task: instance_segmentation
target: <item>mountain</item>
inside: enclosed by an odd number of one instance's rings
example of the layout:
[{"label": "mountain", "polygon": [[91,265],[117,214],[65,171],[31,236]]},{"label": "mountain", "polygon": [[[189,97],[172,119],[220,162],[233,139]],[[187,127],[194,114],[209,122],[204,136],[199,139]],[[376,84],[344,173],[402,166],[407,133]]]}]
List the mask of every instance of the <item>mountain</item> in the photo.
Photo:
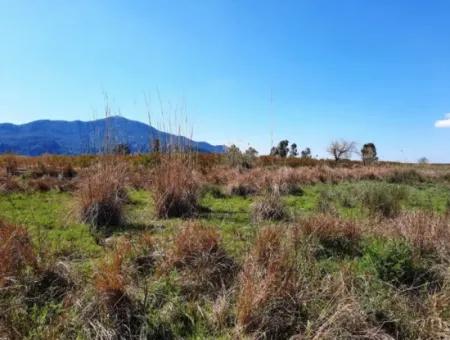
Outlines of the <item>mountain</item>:
[{"label": "mountain", "polygon": [[126,144],[132,152],[148,152],[150,146],[154,140],[158,139],[162,148],[168,148],[176,146],[182,148],[191,148],[200,152],[211,153],[222,153],[226,150],[224,145],[212,145],[206,142],[197,142],[184,137],[160,131],[149,125],[117,116],[106,118],[87,122],[79,121],[62,121],[40,120],[21,125],[17,125],[6,123],[0,125],[0,153],[10,152],[23,155],[36,156],[44,153],[74,155],[86,153],[94,153],[104,150],[106,144],[110,147],[120,144]]}]

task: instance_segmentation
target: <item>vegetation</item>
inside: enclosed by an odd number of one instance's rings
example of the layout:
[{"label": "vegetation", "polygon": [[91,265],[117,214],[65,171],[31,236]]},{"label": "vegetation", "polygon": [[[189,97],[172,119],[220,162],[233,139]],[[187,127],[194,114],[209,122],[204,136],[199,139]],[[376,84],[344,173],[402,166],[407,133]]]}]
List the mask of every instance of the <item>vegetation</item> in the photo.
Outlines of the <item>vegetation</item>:
[{"label": "vegetation", "polygon": [[[49,156],[31,158],[8,155],[0,158],[0,339],[29,339],[67,338],[72,339],[128,339],[151,338],[173,339],[236,338],[274,339],[296,338],[313,339],[444,339],[450,337],[450,221],[449,217],[450,187],[450,167],[430,164],[401,165],[380,162],[326,161],[303,157],[258,157],[254,150],[246,150],[235,164],[226,156],[154,152],[146,155],[129,155],[120,151],[113,155],[69,157]],[[242,159],[251,159],[251,166],[243,166]]]}]

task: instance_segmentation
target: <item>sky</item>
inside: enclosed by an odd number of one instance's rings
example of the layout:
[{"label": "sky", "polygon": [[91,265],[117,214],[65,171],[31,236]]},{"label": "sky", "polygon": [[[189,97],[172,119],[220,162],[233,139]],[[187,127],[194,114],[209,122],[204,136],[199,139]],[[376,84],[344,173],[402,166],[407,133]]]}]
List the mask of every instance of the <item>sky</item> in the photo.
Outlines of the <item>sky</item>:
[{"label": "sky", "polygon": [[375,142],[380,159],[413,162],[423,156],[434,162],[450,162],[450,2],[446,0],[365,0],[318,0],[270,1],[254,0],[118,1],[110,0],[44,1],[0,0],[0,122],[23,123],[39,119],[86,120],[104,117],[106,104],[114,114],[148,123],[171,132],[181,131],[197,140],[204,140],[214,144],[236,144],[244,149],[251,145],[264,154],[282,138],[297,143],[300,149],[310,147],[314,156],[325,157],[327,145],[334,139],[347,139],[361,144]]}]

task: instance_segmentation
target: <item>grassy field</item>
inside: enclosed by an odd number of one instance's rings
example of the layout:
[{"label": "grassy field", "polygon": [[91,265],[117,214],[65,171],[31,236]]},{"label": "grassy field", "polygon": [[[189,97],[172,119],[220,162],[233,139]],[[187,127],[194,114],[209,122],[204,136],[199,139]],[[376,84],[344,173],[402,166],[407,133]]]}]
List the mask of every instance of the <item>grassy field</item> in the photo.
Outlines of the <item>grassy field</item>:
[{"label": "grassy field", "polygon": [[[90,182],[95,161],[91,159],[85,167],[74,165],[75,175],[52,182],[48,171],[34,177],[32,165],[16,175],[5,175],[0,196],[0,218],[4,232],[0,239],[0,257],[12,259],[0,261],[0,338],[57,339],[113,338],[220,339],[248,338],[283,339],[295,336],[299,339],[418,339],[450,338],[450,288],[449,284],[450,236],[450,168],[401,168],[386,165],[369,170],[358,165],[340,169],[317,165],[295,167],[258,165],[252,169],[237,169],[215,164],[208,171],[170,163],[163,171],[179,171],[165,183],[157,165],[129,166],[125,172],[116,171],[119,162],[93,170],[104,175],[99,182]],[[97,223],[80,217],[80,196],[87,187],[97,192],[104,190],[120,200],[120,223]],[[169,197],[182,201],[175,212],[190,211],[188,215],[161,212],[161,200],[168,198],[155,188],[163,184],[175,192]],[[186,207],[185,198],[196,200],[194,213]],[[103,207],[91,190],[88,203]],[[34,184],[36,178],[46,181],[47,186]],[[311,174],[324,173],[319,181]]]}]

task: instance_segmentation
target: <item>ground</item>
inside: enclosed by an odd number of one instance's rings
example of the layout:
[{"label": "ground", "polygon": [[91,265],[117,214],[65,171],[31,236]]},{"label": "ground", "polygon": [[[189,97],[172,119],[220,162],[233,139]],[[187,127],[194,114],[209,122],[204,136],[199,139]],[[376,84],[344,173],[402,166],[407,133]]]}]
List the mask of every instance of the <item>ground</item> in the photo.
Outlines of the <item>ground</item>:
[{"label": "ground", "polygon": [[[173,243],[180,231],[192,220],[217,232],[221,246],[239,270],[245,271],[248,266],[255,242],[264,228],[279,228],[281,234],[286,229],[299,227],[304,219],[324,214],[339,221],[350,221],[363,231],[357,241],[336,236],[332,240],[313,233],[304,249],[313,255],[311,280],[329,280],[338,282],[337,277],[351,277],[352,286],[346,288],[345,306],[359,309],[368,328],[379,329],[381,333],[394,338],[415,338],[419,327],[429,327],[429,316],[424,302],[444,296],[443,302],[450,298],[447,288],[446,269],[440,269],[438,279],[430,278],[435,272],[425,272],[420,282],[407,276],[431,267],[449,267],[445,255],[418,253],[407,238],[387,236],[371,232],[375,224],[391,223],[402,217],[376,218],[366,203],[367,192],[382,191],[402,191],[399,215],[420,211],[444,218],[448,212],[450,195],[450,183],[446,181],[430,180],[396,184],[386,180],[344,180],[337,183],[302,184],[299,192],[280,196],[287,211],[287,217],[280,221],[253,222],[251,205],[265,195],[261,192],[247,196],[217,194],[216,190],[203,190],[200,201],[201,209],[197,216],[188,220],[179,218],[159,219],[155,216],[152,190],[127,188],[126,221],[105,235],[94,234],[88,224],[79,221],[75,193],[57,190],[13,192],[0,195],[0,219],[26,228],[30,234],[34,248],[41,262],[54,265],[61,262],[68,267],[73,286],[69,297],[30,304],[7,294],[2,297],[1,304],[11,304],[15,301],[22,306],[15,312],[9,312],[7,322],[27,325],[16,334],[30,338],[58,337],[62,334],[70,338],[86,338],[93,334],[87,331],[83,311],[99,293],[97,273],[118,252],[117,245],[124,240],[134,247],[149,235],[157,250],[164,254],[169,253]],[[323,333],[325,338],[326,322],[316,325],[312,315],[321,316],[331,301],[317,296],[317,301],[305,302],[305,314],[301,314],[302,322],[275,334],[261,322],[252,329],[241,318],[240,275],[234,276],[230,287],[193,296],[185,293],[187,276],[193,274],[185,267],[174,265],[168,269],[163,255],[163,263],[144,273],[137,273],[133,265],[141,250],[126,253],[121,274],[126,290],[144,320],[138,320],[148,337],[183,338],[233,338],[237,336],[280,338],[301,332],[308,339]],[[334,336],[345,338],[356,338],[358,333],[345,323]],[[439,311],[439,320],[450,326],[450,308],[443,306]],[[98,331],[102,327],[93,325],[91,331]],[[418,300],[425,305],[418,308]],[[114,336],[107,333],[105,338]]]}]

